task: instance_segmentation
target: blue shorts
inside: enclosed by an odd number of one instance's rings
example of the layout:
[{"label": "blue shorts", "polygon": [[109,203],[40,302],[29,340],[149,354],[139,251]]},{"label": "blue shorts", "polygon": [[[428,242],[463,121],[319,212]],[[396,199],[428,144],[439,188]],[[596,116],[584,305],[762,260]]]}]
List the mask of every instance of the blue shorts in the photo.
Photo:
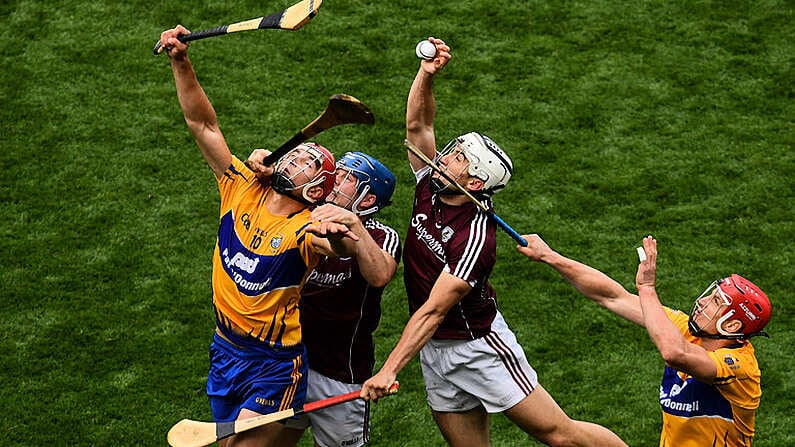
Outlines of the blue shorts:
[{"label": "blue shorts", "polygon": [[210,350],[210,368],[207,381],[206,391],[210,401],[213,417],[216,422],[227,422],[236,420],[241,409],[245,408],[261,414],[267,414],[291,408],[301,408],[306,400],[307,376],[307,366],[304,361],[306,354],[305,348],[294,350],[278,350],[271,351],[239,348],[215,334]]}]

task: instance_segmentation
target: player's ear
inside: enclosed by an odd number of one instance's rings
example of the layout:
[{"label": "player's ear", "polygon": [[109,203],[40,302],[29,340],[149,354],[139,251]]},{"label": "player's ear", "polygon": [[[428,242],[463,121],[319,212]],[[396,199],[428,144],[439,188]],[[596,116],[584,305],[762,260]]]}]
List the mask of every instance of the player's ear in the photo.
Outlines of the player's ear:
[{"label": "player's ear", "polygon": [[364,210],[369,208],[373,205],[375,204],[377,198],[374,194],[368,193],[364,198],[359,204],[358,206],[359,210]]},{"label": "player's ear", "polygon": [[484,187],[485,183],[480,179],[476,177],[471,177],[467,180],[466,185],[467,189],[471,191],[478,191],[482,189]]},{"label": "player's ear", "polygon": [[306,195],[310,201],[315,202],[319,201],[319,200],[324,198],[324,192],[322,186],[316,185],[311,187],[307,190]]},{"label": "player's ear", "polygon": [[741,321],[737,319],[730,319],[732,320],[725,321],[722,326],[723,330],[727,332],[732,334],[741,332],[743,325]]}]

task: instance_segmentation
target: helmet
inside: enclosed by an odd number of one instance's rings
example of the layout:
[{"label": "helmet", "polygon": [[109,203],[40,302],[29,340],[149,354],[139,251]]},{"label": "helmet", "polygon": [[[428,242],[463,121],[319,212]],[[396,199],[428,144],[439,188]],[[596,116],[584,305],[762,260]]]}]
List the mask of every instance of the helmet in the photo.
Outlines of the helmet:
[{"label": "helmet", "polygon": [[512,175],[513,167],[509,156],[487,136],[475,132],[471,132],[451,140],[445,147],[441,155],[443,156],[453,150],[456,146],[460,147],[469,162],[468,174],[478,178],[484,182],[484,187],[480,192],[490,195],[505,187]]},{"label": "helmet", "polygon": [[[292,191],[300,189],[301,196],[298,200],[310,204],[315,204],[322,201],[333,190],[335,178],[335,161],[332,153],[323,146],[311,142],[301,144],[280,158],[276,165],[272,180],[272,186],[277,192],[291,196]],[[288,174],[284,171],[287,165],[304,152],[308,153],[308,159],[298,171]],[[313,199],[308,196],[308,190],[315,186],[321,186],[323,192],[320,199]],[[301,185],[296,185],[296,180],[300,181],[308,177]],[[311,168],[314,172],[304,172]]]},{"label": "helmet", "polygon": [[[337,169],[348,171],[357,179],[356,196],[352,198],[352,211],[356,214],[361,216],[374,213],[390,204],[392,195],[395,189],[396,179],[392,172],[376,159],[362,152],[346,152],[337,162]],[[370,207],[364,210],[359,210],[358,206],[368,193],[372,193],[376,198],[375,203]]]},{"label": "helmet", "polygon": [[[767,336],[763,329],[770,320],[771,306],[768,298],[762,290],[750,281],[736,274],[713,282],[697,300],[689,319],[690,330],[693,335],[711,338],[736,339],[745,339],[760,335]],[[705,334],[694,321],[695,312],[700,309],[701,298],[712,295],[714,291],[718,293],[725,307],[722,314],[718,318],[716,325],[719,334]],[[730,319],[738,319],[742,324],[740,331],[735,333],[729,333],[723,328],[723,324]]]}]

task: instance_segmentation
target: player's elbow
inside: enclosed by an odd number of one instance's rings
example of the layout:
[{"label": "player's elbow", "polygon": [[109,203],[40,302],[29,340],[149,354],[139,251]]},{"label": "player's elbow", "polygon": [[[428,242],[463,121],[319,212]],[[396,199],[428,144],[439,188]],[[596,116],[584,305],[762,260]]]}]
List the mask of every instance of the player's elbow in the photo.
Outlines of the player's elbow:
[{"label": "player's elbow", "polygon": [[425,302],[415,314],[418,318],[427,322],[435,326],[441,323],[450,309],[445,306],[430,300]]},{"label": "player's elbow", "polygon": [[[397,263],[389,256],[383,253],[383,256],[375,259],[371,259],[366,261],[362,258],[360,258],[360,269],[367,282],[370,287],[379,288],[385,287],[392,279],[397,269]],[[368,264],[367,266],[361,265],[362,261]]]},{"label": "player's elbow", "polygon": [[215,138],[220,132],[217,122],[213,118],[212,120],[202,119],[198,117],[193,117],[186,115],[185,120],[187,126],[191,132],[198,141],[204,141],[205,140],[210,141]]},{"label": "player's elbow", "polygon": [[406,121],[406,128],[407,134],[414,134],[422,132],[427,129],[427,125],[424,120],[418,118],[420,117],[407,116]]},{"label": "player's elbow", "polygon": [[386,286],[390,282],[392,275],[387,274],[384,272],[380,272],[367,279],[368,283],[371,287],[377,288],[381,288]]},{"label": "player's elbow", "polygon": [[432,121],[428,121],[426,116],[416,115],[418,116],[407,116],[406,125],[406,136],[408,140],[417,145],[419,149],[424,151],[427,149],[423,146],[423,142],[433,142],[435,139]]},{"label": "player's elbow", "polygon": [[667,366],[677,370],[682,370],[686,365],[685,359],[686,357],[686,353],[679,343],[668,343],[658,348],[659,352]]}]

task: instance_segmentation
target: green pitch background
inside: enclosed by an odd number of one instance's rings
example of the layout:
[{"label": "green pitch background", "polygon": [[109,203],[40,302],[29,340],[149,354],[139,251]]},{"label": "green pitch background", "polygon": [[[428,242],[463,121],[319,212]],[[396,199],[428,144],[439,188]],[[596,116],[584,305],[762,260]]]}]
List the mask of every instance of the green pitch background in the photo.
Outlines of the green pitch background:
[{"label": "green pitch background", "polygon": [[[380,217],[405,235],[411,205],[412,179],[402,145],[406,95],[418,65],[413,45],[430,34],[447,40],[454,58],[436,81],[439,143],[474,129],[489,135],[513,157],[516,173],[508,187],[495,197],[497,213],[521,233],[538,232],[557,250],[601,269],[632,290],[640,238],[651,233],[659,240],[659,292],[664,304],[685,309],[712,280],[735,271],[760,284],[775,305],[769,339],[756,339],[764,392],[757,420],[757,447],[795,446],[793,407],[793,276],[795,141],[794,75],[795,5],[790,1],[521,1],[471,0],[454,2],[325,0],[318,16],[300,31],[253,31],[193,42],[190,55],[234,153],[243,158],[255,147],[275,148],[319,114],[333,93],[349,93],[369,105],[377,118],[376,126],[342,126],[316,138],[337,153],[362,150],[382,159],[399,177],[394,202]],[[3,308],[0,330],[0,445],[164,445],[167,429],[181,418],[208,420],[210,415],[204,390],[208,345],[213,324],[210,296],[210,260],[216,232],[218,198],[215,184],[181,117],[167,58],[150,53],[161,31],[180,22],[195,31],[284,10],[291,2],[229,1],[144,2],[19,0],[0,4],[0,230],[0,296]],[[504,316],[515,331],[541,381],[570,416],[607,425],[633,446],[656,446],[661,426],[657,396],[662,363],[645,332],[602,310],[578,294],[546,266],[532,263],[516,252],[511,238],[501,234],[493,280]],[[400,374],[401,392],[373,406],[373,446],[443,446],[426,404],[417,360]],[[382,323],[377,333],[379,363],[398,339],[408,313],[400,271],[384,297]],[[493,446],[512,446],[527,437],[501,416],[492,417]]]}]

